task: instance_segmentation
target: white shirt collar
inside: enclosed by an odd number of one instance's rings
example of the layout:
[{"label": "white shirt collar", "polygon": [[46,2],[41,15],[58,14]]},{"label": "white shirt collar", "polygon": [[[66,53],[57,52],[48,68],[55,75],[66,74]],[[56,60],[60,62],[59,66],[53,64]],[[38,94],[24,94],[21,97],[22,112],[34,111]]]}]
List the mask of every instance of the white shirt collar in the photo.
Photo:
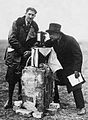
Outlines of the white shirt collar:
[{"label": "white shirt collar", "polygon": [[30,26],[31,22],[29,23],[26,22],[28,21],[25,21],[26,25],[29,24]]}]

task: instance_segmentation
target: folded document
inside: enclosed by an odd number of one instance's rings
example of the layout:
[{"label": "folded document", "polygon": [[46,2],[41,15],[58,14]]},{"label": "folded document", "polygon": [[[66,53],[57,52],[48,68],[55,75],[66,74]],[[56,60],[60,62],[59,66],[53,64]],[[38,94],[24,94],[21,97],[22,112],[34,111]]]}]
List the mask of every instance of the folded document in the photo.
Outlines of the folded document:
[{"label": "folded document", "polygon": [[75,74],[73,74],[69,76],[68,75],[69,82],[70,82],[72,86],[74,86],[78,84],[83,82],[84,81],[81,75],[81,72],[80,75],[78,78],[75,78]]}]

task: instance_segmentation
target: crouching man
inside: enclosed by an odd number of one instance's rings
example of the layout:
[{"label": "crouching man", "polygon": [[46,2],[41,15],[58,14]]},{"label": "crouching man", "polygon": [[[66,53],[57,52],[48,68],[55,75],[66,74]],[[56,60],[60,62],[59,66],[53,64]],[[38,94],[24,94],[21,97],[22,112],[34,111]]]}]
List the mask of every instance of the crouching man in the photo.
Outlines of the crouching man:
[{"label": "crouching man", "polygon": [[[56,74],[58,78],[58,81],[55,81],[55,92],[54,101],[55,103],[59,103],[61,101],[59,100],[58,87],[56,86],[61,85],[66,85],[68,93],[73,92],[73,95],[74,97],[77,110],[77,114],[80,115],[82,115],[86,113],[84,100],[83,95],[81,88],[82,88],[82,83],[79,84],[74,87],[73,88],[69,81],[67,77],[72,74],[76,75],[75,76],[75,78],[78,78],[79,77],[79,73],[81,73],[82,62],[83,56],[82,58],[82,53],[79,45],[77,41],[72,37],[61,32],[61,25],[56,23],[51,23],[48,30],[45,31],[49,33],[49,35],[50,39],[46,41],[45,45],[48,47],[53,47],[56,53],[57,57],[57,58],[62,66],[63,69],[58,70],[57,69]],[[85,81],[84,79],[83,84]]]}]

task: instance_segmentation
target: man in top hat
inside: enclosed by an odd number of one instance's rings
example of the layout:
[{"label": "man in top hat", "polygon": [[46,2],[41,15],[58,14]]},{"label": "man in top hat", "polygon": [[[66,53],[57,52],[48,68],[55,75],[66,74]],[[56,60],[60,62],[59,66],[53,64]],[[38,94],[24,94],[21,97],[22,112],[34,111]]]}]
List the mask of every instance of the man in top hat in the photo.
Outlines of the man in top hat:
[{"label": "man in top hat", "polygon": [[63,69],[59,69],[59,67],[57,71],[56,70],[56,75],[58,79],[58,80],[59,81],[55,80],[55,91],[54,102],[56,103],[60,103],[59,99],[58,88],[57,86],[60,85],[66,85],[68,93],[73,92],[73,95],[74,97],[77,110],[77,114],[79,115],[82,115],[86,113],[84,100],[81,88],[82,88],[82,83],[86,82],[85,81],[83,78],[83,82],[77,85],[76,84],[73,88],[67,77],[73,74],[74,74],[75,78],[78,78],[80,74],[78,73],[81,73],[82,62],[83,58],[81,50],[79,45],[77,41],[71,36],[65,34],[61,32],[61,25],[56,23],[51,23],[48,30],[45,31],[49,33],[49,35],[50,39],[46,41],[45,45],[48,47],[53,47],[56,53],[57,57],[57,58],[59,61]]}]

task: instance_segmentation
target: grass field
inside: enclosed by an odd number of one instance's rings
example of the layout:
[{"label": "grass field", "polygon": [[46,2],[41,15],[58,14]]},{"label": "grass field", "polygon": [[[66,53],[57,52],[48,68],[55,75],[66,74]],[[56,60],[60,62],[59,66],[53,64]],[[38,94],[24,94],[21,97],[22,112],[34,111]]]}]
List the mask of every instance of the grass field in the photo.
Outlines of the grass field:
[{"label": "grass field", "polygon": [[[82,116],[78,116],[76,113],[75,105],[74,100],[72,93],[71,94],[67,94],[66,88],[64,87],[60,87],[59,89],[60,93],[60,97],[61,101],[68,104],[67,108],[65,109],[61,109],[53,116],[45,116],[45,117],[41,119],[44,120],[88,120],[88,80],[87,82],[88,76],[88,43],[86,42],[80,42],[80,44],[83,54],[83,64],[82,71],[84,76],[86,80],[86,82],[83,86],[83,92],[85,100],[85,103],[87,111],[86,115]],[[4,63],[4,55],[5,49],[7,45],[7,41],[3,40],[1,41],[0,42],[0,120],[34,120],[36,119],[32,117],[30,118],[26,117],[28,116],[19,115],[21,114],[16,114],[13,110],[9,109],[10,110],[5,110],[3,106],[4,106],[5,103],[8,98],[8,85],[5,81],[6,67]],[[17,100],[17,85],[14,92],[14,94],[13,101]]]}]

